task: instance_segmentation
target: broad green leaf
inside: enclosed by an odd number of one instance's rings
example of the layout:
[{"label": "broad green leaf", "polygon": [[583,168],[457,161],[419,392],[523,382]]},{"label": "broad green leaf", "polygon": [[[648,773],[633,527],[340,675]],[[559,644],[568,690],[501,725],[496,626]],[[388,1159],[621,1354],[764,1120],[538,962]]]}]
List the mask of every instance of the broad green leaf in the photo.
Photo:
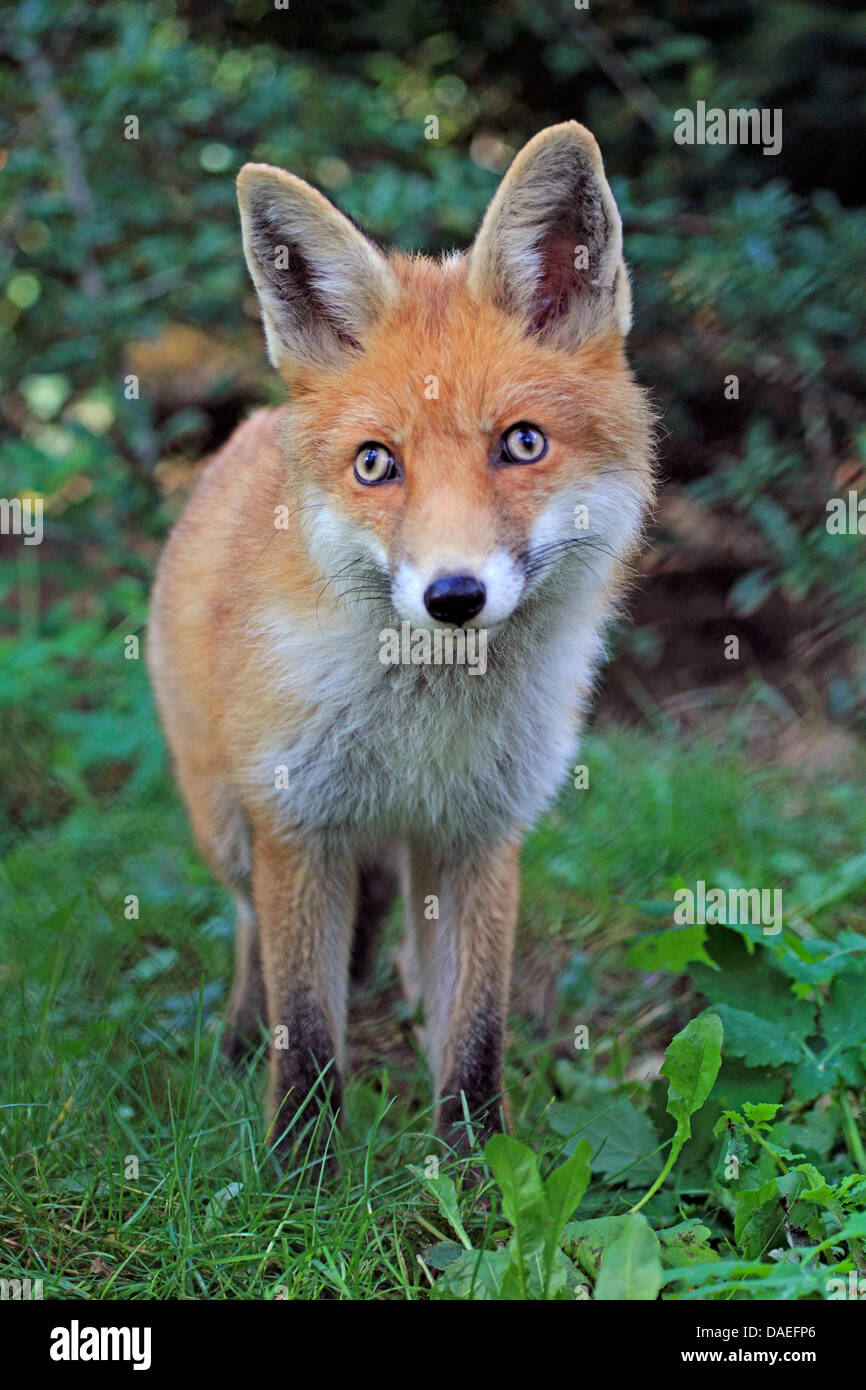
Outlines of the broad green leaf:
[{"label": "broad green leaf", "polygon": [[824,1158],[830,1151],[835,1141],[838,1122],[838,1112],[829,1107],[827,1110],[812,1109],[796,1122],[779,1122],[773,1125],[770,1134],[771,1141],[776,1145],[783,1144],[796,1150],[805,1151],[808,1157],[812,1154],[819,1158]]},{"label": "broad green leaf", "polygon": [[497,1297],[507,1301],[524,1301],[530,1297],[532,1281],[532,1264],[536,1263],[539,1252],[535,1252],[535,1258],[525,1259],[516,1240],[513,1236],[505,1252],[509,1258]]},{"label": "broad green leaf", "polygon": [[643,1215],[626,1216],[622,1233],[604,1252],[594,1294],[596,1301],[650,1301],[656,1299],[662,1282],[662,1266],[658,1239]]},{"label": "broad green leaf", "polygon": [[721,1064],[722,1024],[717,1014],[707,1013],[691,1021],[676,1035],[667,1049],[661,1071],[669,1080],[667,1110],[678,1124],[674,1142],[679,1148],[691,1132],[690,1117],[703,1106],[713,1086]]},{"label": "broad green leaf", "polygon": [[736,1192],[735,1238],[748,1259],[762,1258],[776,1248],[788,1248],[788,1227],[804,1227],[817,1243],[824,1231],[816,1208],[805,1206],[800,1198],[808,1186],[807,1179],[802,1172],[794,1170],[763,1184],[758,1189]]},{"label": "broad green leaf", "polygon": [[853,1048],[866,1042],[866,1010],[863,1003],[866,998],[866,974],[854,971],[836,976],[830,987],[828,999],[820,1014],[820,1030],[830,1051]]},{"label": "broad green leaf", "polygon": [[693,925],[671,926],[661,930],[641,934],[633,939],[627,954],[627,963],[630,967],[647,972],[665,970],[674,973],[682,973],[690,962],[701,962],[712,969],[713,962],[705,950],[706,924],[698,923]]},{"label": "broad green leaf", "polygon": [[439,1271],[444,1271],[452,1265],[466,1253],[464,1248],[452,1241],[439,1241],[424,1250],[422,1257],[424,1264],[430,1268]]},{"label": "broad green leaf", "polygon": [[639,1187],[653,1180],[660,1170],[661,1161],[656,1151],[659,1145],[658,1137],[646,1114],[635,1107],[630,1097],[622,1095],[597,1096],[585,1104],[566,1102],[552,1105],[547,1119],[556,1134],[570,1136],[566,1152],[585,1138],[591,1145],[593,1170],[609,1178],[616,1178],[628,1185]]},{"label": "broad green leaf", "polygon": [[545,1279],[549,1280],[554,1268],[561,1234],[581,1200],[589,1184],[591,1173],[590,1163],[591,1147],[588,1139],[582,1139],[572,1155],[549,1175],[543,1185],[548,1220],[544,1251]]},{"label": "broad green leaf", "polygon": [[770,1121],[772,1121],[780,1108],[779,1105],[761,1102],[757,1103],[745,1102],[743,1106],[743,1115],[755,1126],[763,1129],[767,1129]]},{"label": "broad green leaf", "polygon": [[813,1165],[809,1163],[797,1164],[797,1171],[803,1174],[806,1182],[806,1188],[799,1193],[801,1200],[812,1202],[824,1207],[830,1206],[836,1199],[837,1194],[836,1188],[828,1184],[823,1174]]},{"label": "broad green leaf", "polygon": [[[859,933],[851,931],[842,931],[833,941],[813,936],[805,940],[792,936],[789,941],[782,941],[783,954],[782,959],[785,970],[795,980],[809,984],[829,983],[840,972],[853,966],[859,966],[862,970],[863,958],[866,953],[866,937]],[[834,876],[828,875],[828,880],[835,877],[838,867],[834,865]]]},{"label": "broad green leaf", "polygon": [[790,978],[779,968],[767,944],[747,945],[738,929],[719,927],[708,930],[709,953],[719,968],[713,971],[697,963],[690,972],[697,986],[711,1001],[725,1023],[726,1053],[746,1058],[750,1065],[765,1066],[799,1059],[803,1052],[803,1045],[815,1032],[815,1008],[811,1002],[793,997]]},{"label": "broad green leaf", "polygon": [[594,1281],[598,1274],[604,1251],[621,1236],[629,1219],[627,1213],[617,1216],[601,1217],[569,1223],[563,1234],[563,1249]]},{"label": "broad green leaf", "polygon": [[806,1101],[829,1093],[841,1082],[850,1086],[859,1087],[864,1083],[864,1073],[856,1051],[829,1048],[816,1055],[811,1050],[805,1049],[806,1055],[794,1068],[791,1074],[792,1089],[798,1100]]},{"label": "broad green leaf", "polygon": [[547,1207],[544,1190],[534,1153],[528,1146],[508,1135],[496,1134],[486,1143],[484,1152],[502,1196],[502,1212],[514,1230],[512,1265],[516,1260],[517,1278],[522,1289],[522,1298],[527,1296],[525,1283],[526,1265],[532,1255],[543,1249],[546,1235]]},{"label": "broad green leaf", "polygon": [[744,1102],[780,1103],[786,1089],[786,1079],[782,1073],[747,1067],[742,1059],[733,1057],[729,1051],[726,1039],[723,1063],[712,1092],[713,1101],[726,1109],[741,1110]]},{"label": "broad green leaf", "polygon": [[850,1216],[841,1229],[834,1235],[831,1244],[841,1240],[862,1240],[866,1239],[866,1211],[859,1211]]},{"label": "broad green leaf", "polygon": [[691,1021],[674,1038],[667,1049],[661,1071],[669,1080],[667,1110],[677,1123],[667,1161],[662,1172],[647,1193],[631,1210],[635,1214],[661,1185],[671,1170],[682,1147],[691,1134],[691,1116],[703,1106],[713,1086],[721,1064],[722,1022],[716,1014],[706,1013]]},{"label": "broad green leaf", "polygon": [[589,1140],[584,1138],[579,1143],[572,1156],[551,1172],[544,1181],[543,1186],[548,1215],[557,1237],[579,1204],[589,1184],[591,1173],[590,1163],[591,1147]]},{"label": "broad green leaf", "polygon": [[756,1212],[762,1207],[775,1204],[777,1196],[776,1178],[774,1176],[755,1189],[737,1190],[734,1232],[736,1244],[741,1245],[743,1231]]},{"label": "broad green leaf", "polygon": [[838,1200],[846,1206],[856,1202],[862,1204],[866,1201],[866,1176],[862,1173],[852,1173],[843,1178],[837,1188]]},{"label": "broad green leaf", "polygon": [[484,1251],[466,1250],[451,1262],[435,1284],[434,1294],[462,1300],[483,1301],[497,1300],[503,1297],[502,1290],[511,1256],[507,1250]]},{"label": "broad green leaf", "polygon": [[543,1260],[537,1255],[530,1260],[529,1289],[530,1294],[534,1299],[552,1300],[562,1297],[573,1298],[575,1290],[582,1280],[581,1273],[563,1251],[555,1245],[550,1261]]},{"label": "broad green leaf", "polygon": [[697,1219],[691,1219],[669,1228],[656,1232],[661,1245],[661,1258],[663,1267],[667,1268],[718,1261],[719,1255],[710,1247],[711,1230]]},{"label": "broad green leaf", "polygon": [[735,1056],[742,1057],[748,1065],[758,1067],[779,1066],[789,1062],[795,1062],[803,1059],[805,1039],[793,1032],[787,1025],[745,1010],[724,1004],[715,1004],[715,1008],[724,1025],[727,1050]]}]

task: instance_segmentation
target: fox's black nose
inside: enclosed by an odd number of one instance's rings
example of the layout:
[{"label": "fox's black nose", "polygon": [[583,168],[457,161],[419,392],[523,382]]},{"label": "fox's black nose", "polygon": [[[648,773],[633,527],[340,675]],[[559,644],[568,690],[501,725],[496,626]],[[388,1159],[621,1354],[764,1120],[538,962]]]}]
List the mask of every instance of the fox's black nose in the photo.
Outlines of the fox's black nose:
[{"label": "fox's black nose", "polygon": [[486,590],[480,580],[468,574],[442,576],[430,584],[424,594],[424,603],[429,613],[436,621],[455,626],[459,626],[475,617],[483,609],[486,599]]}]

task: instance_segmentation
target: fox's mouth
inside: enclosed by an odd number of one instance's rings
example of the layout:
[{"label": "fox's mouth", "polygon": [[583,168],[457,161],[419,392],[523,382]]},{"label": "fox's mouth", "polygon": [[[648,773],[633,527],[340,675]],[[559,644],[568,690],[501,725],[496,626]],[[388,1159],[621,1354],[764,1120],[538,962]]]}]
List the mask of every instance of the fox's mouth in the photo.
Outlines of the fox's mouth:
[{"label": "fox's mouth", "polygon": [[363,605],[378,617],[407,622],[418,628],[485,629],[493,635],[511,620],[526,598],[537,593],[545,581],[577,560],[586,564],[597,550],[609,550],[599,536],[586,535],[559,539],[511,552],[500,551],[480,563],[434,568],[432,575],[403,557],[392,569],[366,556],[357,556],[324,583],[317,599],[319,603],[330,588],[341,606]]}]

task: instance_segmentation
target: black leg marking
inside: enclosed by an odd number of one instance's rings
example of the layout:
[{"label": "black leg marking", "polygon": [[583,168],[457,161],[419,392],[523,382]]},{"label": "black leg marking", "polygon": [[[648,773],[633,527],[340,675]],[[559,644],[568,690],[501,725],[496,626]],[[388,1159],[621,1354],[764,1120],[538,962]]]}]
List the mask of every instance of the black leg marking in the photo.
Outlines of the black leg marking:
[{"label": "black leg marking", "polygon": [[[311,990],[303,989],[295,992],[286,1003],[283,1021],[286,1033],[278,1026],[271,1040],[273,1098],[276,1110],[276,1117],[271,1132],[271,1140],[277,1142],[280,1149],[292,1147],[323,1109],[335,1116],[342,1106],[342,1080],[334,1059],[334,1045],[324,1015]],[[330,1127],[330,1119],[325,1115],[318,1139],[323,1143]],[[301,1111],[297,1124],[292,1123]]]},{"label": "black leg marking", "polygon": [[470,1137],[467,1132],[464,1109],[468,1110],[471,1121],[481,1143],[504,1127],[501,1116],[503,1080],[503,1023],[499,1010],[492,1005],[483,1006],[464,1030],[449,1081],[444,1090],[445,1099],[440,1110],[440,1129],[454,1147],[465,1151],[470,1145]]}]

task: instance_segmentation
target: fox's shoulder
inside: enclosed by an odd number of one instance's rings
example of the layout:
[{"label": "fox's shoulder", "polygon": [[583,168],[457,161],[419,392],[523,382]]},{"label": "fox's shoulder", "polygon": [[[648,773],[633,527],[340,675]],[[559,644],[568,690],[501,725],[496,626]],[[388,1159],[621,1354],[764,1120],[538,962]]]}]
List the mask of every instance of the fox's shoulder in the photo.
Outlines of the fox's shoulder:
[{"label": "fox's shoulder", "polygon": [[[278,530],[275,523],[278,508],[291,499],[287,483],[288,464],[281,443],[288,408],[256,410],[204,464],[196,486],[170,536],[159,569],[157,600],[167,597],[167,590],[184,595],[184,602],[205,613],[210,601],[223,605],[251,585],[265,583],[275,550],[281,563],[298,567],[296,530]],[[299,584],[307,577],[298,575]]]},{"label": "fox's shoulder", "polygon": [[255,467],[264,483],[272,475],[276,477],[285,466],[280,447],[280,441],[287,413],[287,407],[257,409],[236,427],[232,434],[217,451],[202,462],[201,471],[195,492],[225,486],[231,477],[236,477],[250,467]]},{"label": "fox's shoulder", "polygon": [[286,459],[280,448],[287,408],[257,410],[239,425],[220,449],[203,461],[191,495],[171,535],[170,545],[190,544],[200,532],[213,547],[215,539],[234,531],[259,532],[265,520],[269,532],[273,526],[273,508],[285,487]]}]

